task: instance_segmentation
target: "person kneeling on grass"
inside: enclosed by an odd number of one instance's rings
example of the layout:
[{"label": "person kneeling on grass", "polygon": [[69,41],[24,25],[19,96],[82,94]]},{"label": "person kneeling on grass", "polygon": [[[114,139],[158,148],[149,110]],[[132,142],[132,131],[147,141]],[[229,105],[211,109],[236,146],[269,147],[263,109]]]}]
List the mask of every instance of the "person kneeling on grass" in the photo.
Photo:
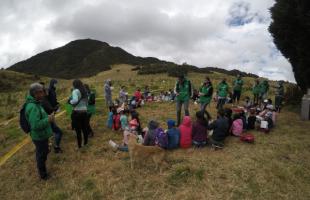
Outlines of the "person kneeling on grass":
[{"label": "person kneeling on grass", "polygon": [[175,127],[175,121],[173,120],[168,120],[167,123],[168,128],[167,132],[168,140],[168,149],[177,149],[179,147],[180,135],[180,131],[179,129]]},{"label": "person kneeling on grass", "polygon": [[55,122],[55,118],[54,114],[48,115],[44,110],[40,103],[40,101],[44,98],[45,92],[44,94],[44,89],[42,85],[38,83],[35,83],[30,86],[29,94],[26,99],[25,114],[27,120],[30,126],[30,135],[33,142],[35,146],[36,156],[37,168],[41,179],[46,180],[50,177],[47,172],[46,165],[47,156],[49,152],[48,141],[52,135],[52,131],[51,124]]},{"label": "person kneeling on grass", "polygon": [[207,131],[208,123],[204,116],[204,112],[202,111],[198,111],[197,113],[196,111],[196,115],[197,121],[193,124],[192,131],[192,141],[193,145],[197,148],[204,147],[207,143]]},{"label": "person kneeling on grass", "polygon": [[218,117],[217,120],[213,121],[208,127],[209,130],[213,130],[213,133],[210,140],[212,145],[215,149],[224,147],[224,141],[229,128],[229,124],[227,118],[223,115],[225,115],[225,113],[223,109],[219,109],[217,115],[218,113]]}]

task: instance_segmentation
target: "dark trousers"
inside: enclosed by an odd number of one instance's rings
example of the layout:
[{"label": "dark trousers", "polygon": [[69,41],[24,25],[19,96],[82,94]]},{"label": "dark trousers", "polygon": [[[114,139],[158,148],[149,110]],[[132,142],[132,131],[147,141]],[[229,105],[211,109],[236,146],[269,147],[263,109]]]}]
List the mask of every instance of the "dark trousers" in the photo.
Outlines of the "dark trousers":
[{"label": "dark trousers", "polygon": [[239,102],[241,95],[241,91],[234,90],[233,95],[232,101],[234,102],[238,101],[236,102]]},{"label": "dark trousers", "polygon": [[55,143],[54,146],[56,147],[60,147],[60,145],[62,137],[63,134],[61,129],[57,126],[55,122],[53,123],[51,123],[51,127],[54,134]]},{"label": "dark trousers", "polygon": [[284,96],[277,96],[279,95],[275,96],[275,107],[277,112],[280,112],[282,107],[282,102],[284,98],[282,97]]},{"label": "dark trousers", "polygon": [[90,124],[90,122],[92,114],[88,113],[87,116],[87,130],[90,136],[93,136],[94,134]]},{"label": "dark trousers", "polygon": [[73,111],[72,116],[72,123],[73,127],[76,132],[77,138],[78,147],[81,148],[82,144],[82,131],[83,133],[84,140],[84,144],[85,146],[88,142],[88,135],[89,135],[87,127],[88,127],[87,112],[81,112]]},{"label": "dark trousers", "polygon": [[47,176],[46,163],[48,152],[48,139],[44,139],[46,140],[33,140],[33,142],[36,148],[35,150],[36,152],[36,159],[38,172],[41,178],[45,178]]},{"label": "dark trousers", "polygon": [[176,102],[177,116],[177,126],[179,126],[181,122],[181,113],[182,105],[184,105],[185,116],[189,116],[189,100],[187,101],[178,101]]},{"label": "dark trousers", "polygon": [[217,107],[215,108],[219,109],[223,109],[223,107],[226,101],[226,98],[219,98],[217,103]]}]

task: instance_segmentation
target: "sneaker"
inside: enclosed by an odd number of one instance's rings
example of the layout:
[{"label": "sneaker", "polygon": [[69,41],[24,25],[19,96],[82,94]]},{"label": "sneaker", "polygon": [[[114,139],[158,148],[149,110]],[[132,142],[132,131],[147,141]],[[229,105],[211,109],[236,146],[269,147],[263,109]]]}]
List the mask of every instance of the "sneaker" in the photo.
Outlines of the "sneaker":
[{"label": "sneaker", "polygon": [[214,148],[214,150],[221,149],[223,149],[223,145],[217,144],[212,144],[212,148]]},{"label": "sneaker", "polygon": [[117,149],[118,147],[118,145],[114,142],[111,140],[109,140],[109,144],[113,149]]}]

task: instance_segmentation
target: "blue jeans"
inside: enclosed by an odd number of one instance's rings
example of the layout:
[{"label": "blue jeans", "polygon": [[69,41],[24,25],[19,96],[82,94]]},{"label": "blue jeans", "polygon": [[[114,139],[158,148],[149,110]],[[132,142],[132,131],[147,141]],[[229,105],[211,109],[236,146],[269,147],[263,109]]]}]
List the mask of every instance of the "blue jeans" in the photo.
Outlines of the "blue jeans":
[{"label": "blue jeans", "polygon": [[187,101],[177,101],[176,105],[177,113],[177,126],[179,126],[181,122],[181,112],[182,106],[184,103],[185,116],[189,116],[189,100]]},{"label": "blue jeans", "polygon": [[61,130],[56,124],[55,122],[53,123],[51,123],[51,127],[54,134],[55,144],[54,143],[55,147],[60,147],[60,144],[62,137],[63,134]]},{"label": "blue jeans", "polygon": [[203,142],[194,141],[193,139],[192,143],[196,148],[200,148],[205,146],[207,143],[206,141],[201,141]]}]

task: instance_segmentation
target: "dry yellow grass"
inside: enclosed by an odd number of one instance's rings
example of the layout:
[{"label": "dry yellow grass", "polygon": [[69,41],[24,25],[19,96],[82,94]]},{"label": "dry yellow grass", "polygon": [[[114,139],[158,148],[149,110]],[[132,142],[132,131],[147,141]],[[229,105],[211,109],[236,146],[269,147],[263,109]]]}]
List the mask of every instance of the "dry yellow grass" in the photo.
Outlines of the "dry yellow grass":
[{"label": "dry yellow grass", "polygon": [[[97,103],[98,112],[92,121],[96,136],[90,139],[90,145],[77,152],[75,134],[68,128],[69,120],[66,116],[57,122],[65,131],[62,146],[65,153],[58,155],[50,153],[47,165],[52,177],[46,182],[40,181],[37,175],[33,145],[27,145],[3,166],[0,171],[0,199],[7,199],[112,199],[230,199],[310,199],[310,137],[309,133],[310,122],[302,122],[296,113],[286,110],[279,116],[279,122],[276,128],[268,135],[253,131],[256,137],[255,144],[242,143],[236,138],[231,137],[227,139],[225,148],[221,151],[214,151],[208,148],[197,150],[192,149],[184,150],[180,149],[168,153],[168,167],[164,169],[162,175],[155,171],[151,162],[138,167],[135,171],[130,170],[130,162],[128,153],[120,152],[115,153],[107,145],[109,139],[121,142],[123,135],[119,132],[113,132],[105,128],[106,118],[106,110],[102,100]],[[132,86],[142,86],[149,83],[153,89],[165,89],[171,87],[176,79],[163,76],[134,76],[134,72],[125,67],[129,71],[117,72],[118,67],[85,81],[96,86],[98,93],[102,90],[102,80],[112,76],[115,81],[115,89],[130,78]],[[175,103],[152,103],[138,110],[142,118],[142,123],[145,127],[149,119],[157,119],[165,129],[165,121],[169,118],[175,118]],[[198,85],[202,79],[204,75],[190,74],[190,78]],[[191,104],[190,110],[192,115],[198,110],[198,105]],[[209,109],[215,118],[214,102]]]}]

